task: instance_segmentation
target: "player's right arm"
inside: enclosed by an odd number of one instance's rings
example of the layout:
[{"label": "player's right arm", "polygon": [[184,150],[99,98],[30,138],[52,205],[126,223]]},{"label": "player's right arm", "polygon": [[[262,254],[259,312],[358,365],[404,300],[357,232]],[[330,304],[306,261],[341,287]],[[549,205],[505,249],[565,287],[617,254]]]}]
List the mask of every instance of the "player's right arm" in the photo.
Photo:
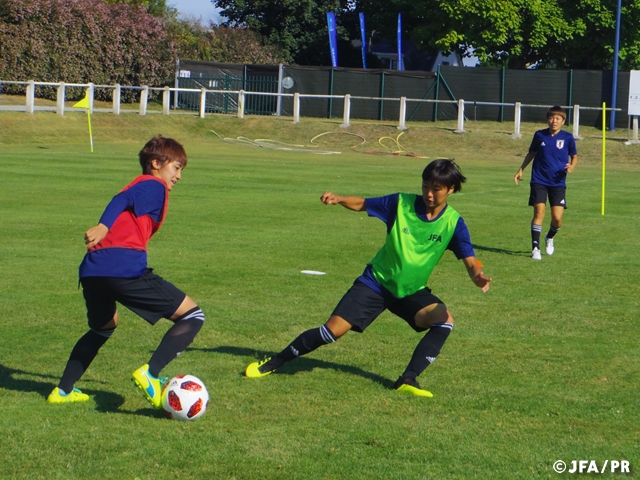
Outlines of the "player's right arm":
[{"label": "player's right arm", "polygon": [[322,194],[320,199],[324,204],[329,205],[333,205],[337,204],[341,205],[346,208],[355,211],[365,211],[365,199],[360,197],[354,196],[340,196],[335,194],[331,192],[326,192]]},{"label": "player's right arm", "polygon": [[519,182],[522,178],[524,169],[529,165],[534,158],[536,154],[536,151],[530,151],[525,157],[521,166],[514,177],[514,181],[517,186]]},{"label": "player's right arm", "polygon": [[102,241],[106,236],[109,230],[107,226],[101,223],[96,226],[92,227],[86,231],[85,236],[85,243],[88,249],[96,245]]}]

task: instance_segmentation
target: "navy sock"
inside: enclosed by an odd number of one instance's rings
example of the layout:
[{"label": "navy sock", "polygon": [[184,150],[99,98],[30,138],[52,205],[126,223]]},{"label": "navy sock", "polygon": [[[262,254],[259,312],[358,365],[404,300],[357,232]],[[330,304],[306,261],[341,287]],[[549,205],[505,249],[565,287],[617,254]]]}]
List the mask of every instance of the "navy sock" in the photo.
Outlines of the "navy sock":
[{"label": "navy sock", "polygon": [[412,357],[401,378],[415,379],[419,375],[436,359],[453,328],[453,324],[449,323],[439,323],[432,326],[418,344],[415,349]]},{"label": "navy sock", "polygon": [[299,335],[296,339],[281,352],[272,358],[272,362],[281,365],[288,361],[311,352],[323,345],[335,342],[336,338],[330,330],[324,324],[321,327],[308,330]]},{"label": "navy sock", "polygon": [[204,314],[199,307],[195,307],[187,312],[175,322],[173,326],[166,332],[160,344],[149,361],[149,373],[157,378],[161,370],[191,344],[202,327],[205,319]]},{"label": "navy sock", "polygon": [[72,351],[58,386],[59,389],[68,394],[73,390],[75,384],[81,377],[95,358],[99,350],[106,342],[112,334],[114,330],[97,331],[90,330],[78,340]]},{"label": "navy sock", "polygon": [[552,225],[550,225],[550,227],[549,231],[546,238],[553,239],[560,229],[560,227],[557,228]]},{"label": "navy sock", "polygon": [[538,225],[531,223],[531,227],[532,249],[537,248],[539,248],[540,239],[542,228],[540,225]]}]

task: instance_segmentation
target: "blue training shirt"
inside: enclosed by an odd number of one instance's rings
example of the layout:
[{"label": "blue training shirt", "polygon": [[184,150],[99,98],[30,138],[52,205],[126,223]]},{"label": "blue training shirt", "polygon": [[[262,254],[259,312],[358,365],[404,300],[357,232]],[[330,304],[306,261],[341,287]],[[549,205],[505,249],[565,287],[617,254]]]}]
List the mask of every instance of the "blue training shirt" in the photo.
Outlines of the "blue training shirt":
[{"label": "blue training shirt", "polygon": [[[387,224],[387,233],[390,232],[396,220],[397,210],[399,198],[399,193],[389,195],[380,197],[374,197],[365,199],[365,204],[366,210],[369,216],[378,218]],[[462,217],[459,217],[454,234],[447,247],[450,250],[455,254],[457,259],[467,258],[475,255],[468,228]],[[371,265],[367,265],[363,273],[358,279],[377,293],[384,296],[394,296],[379,284],[373,275]],[[426,216],[426,207],[422,196],[417,196],[415,203],[415,209],[419,218],[426,222],[437,220],[443,214],[447,207],[447,205],[435,219],[428,220]]]},{"label": "blue training shirt", "polygon": [[567,174],[566,169],[566,164],[570,162],[570,157],[577,154],[576,144],[573,135],[561,129],[556,135],[551,135],[549,129],[539,130],[535,133],[528,152],[536,152],[532,166],[531,184],[538,184],[550,187],[565,187]]}]

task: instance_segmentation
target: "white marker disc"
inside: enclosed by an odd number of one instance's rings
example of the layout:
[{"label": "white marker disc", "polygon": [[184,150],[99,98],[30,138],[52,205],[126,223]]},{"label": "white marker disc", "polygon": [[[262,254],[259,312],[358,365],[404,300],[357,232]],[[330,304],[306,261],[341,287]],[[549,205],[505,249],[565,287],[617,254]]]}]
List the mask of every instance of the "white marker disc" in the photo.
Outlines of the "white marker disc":
[{"label": "white marker disc", "polygon": [[310,270],[302,270],[301,272],[302,274],[311,275],[324,275],[327,273],[318,271]]}]

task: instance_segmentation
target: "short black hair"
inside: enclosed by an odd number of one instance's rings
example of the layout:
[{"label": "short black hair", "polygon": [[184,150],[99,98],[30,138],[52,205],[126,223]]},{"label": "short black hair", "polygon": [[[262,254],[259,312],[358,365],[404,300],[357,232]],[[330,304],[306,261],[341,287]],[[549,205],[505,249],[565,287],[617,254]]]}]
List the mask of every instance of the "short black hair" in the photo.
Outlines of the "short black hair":
[{"label": "short black hair", "polygon": [[466,177],[462,174],[458,165],[452,159],[438,159],[429,163],[425,168],[422,174],[423,181],[429,181],[443,186],[449,188],[454,187],[454,192],[459,192],[461,189],[461,185],[466,181]]},{"label": "short black hair", "polygon": [[561,106],[555,105],[557,106],[552,106],[547,112],[547,119],[554,115],[560,115],[566,122],[567,115],[563,108]]}]

